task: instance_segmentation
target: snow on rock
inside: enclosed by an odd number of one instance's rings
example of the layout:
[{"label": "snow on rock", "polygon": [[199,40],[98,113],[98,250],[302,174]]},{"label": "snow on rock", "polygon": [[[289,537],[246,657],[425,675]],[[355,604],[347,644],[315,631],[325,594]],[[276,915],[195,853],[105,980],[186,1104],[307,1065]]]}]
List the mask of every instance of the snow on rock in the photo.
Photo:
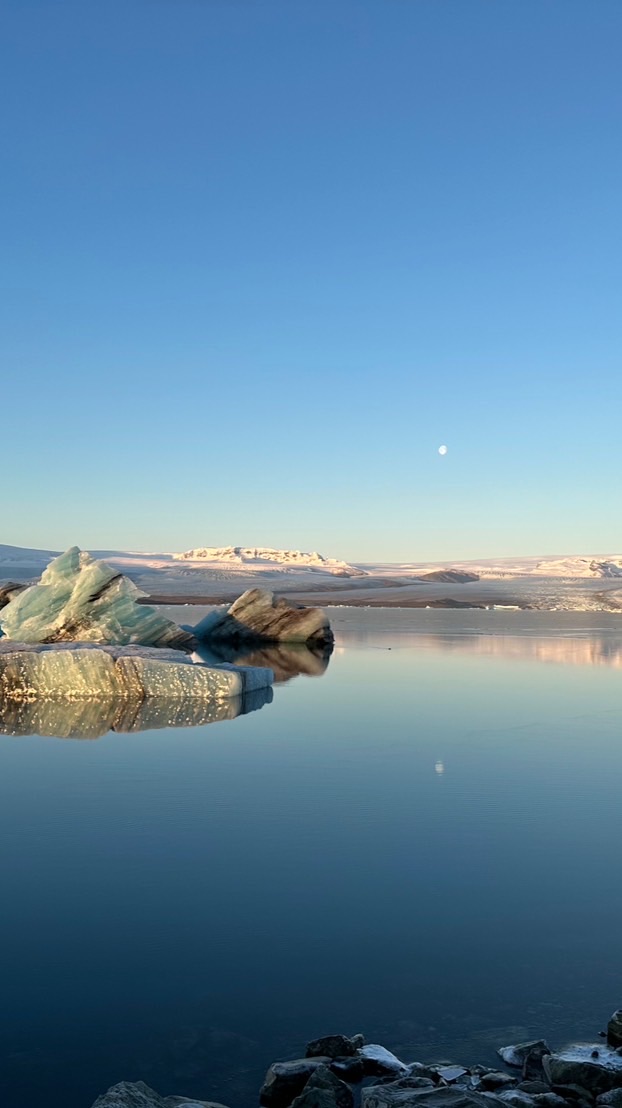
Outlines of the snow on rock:
[{"label": "snow on rock", "polygon": [[397,1075],[408,1073],[408,1067],[394,1054],[380,1044],[367,1044],[360,1048],[359,1055],[368,1063],[368,1072],[376,1074]]},{"label": "snow on rock", "polygon": [[545,1053],[550,1053],[550,1048],[545,1040],[541,1039],[514,1044],[498,1048],[497,1053],[507,1065],[518,1068],[522,1068],[528,1056],[535,1050],[539,1050]]},{"label": "snow on rock", "polygon": [[104,562],[95,560],[90,554],[73,547],[49,563],[39,582],[14,595],[2,609],[0,615],[0,629],[7,638],[32,643],[75,641],[115,644],[135,644],[172,647],[193,650],[195,643],[194,638],[171,621],[163,618],[154,608],[135,603],[144,594],[125,576]]},{"label": "snow on rock", "polygon": [[622,1088],[622,1055],[601,1043],[575,1044],[549,1055],[543,1061],[546,1077],[552,1085],[579,1085],[595,1095],[607,1092],[615,1088]]}]

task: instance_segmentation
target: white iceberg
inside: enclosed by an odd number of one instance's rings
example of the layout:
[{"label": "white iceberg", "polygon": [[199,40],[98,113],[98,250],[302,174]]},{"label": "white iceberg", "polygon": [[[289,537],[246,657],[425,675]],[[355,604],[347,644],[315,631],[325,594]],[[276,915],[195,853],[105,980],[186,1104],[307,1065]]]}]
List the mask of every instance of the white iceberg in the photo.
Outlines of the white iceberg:
[{"label": "white iceberg", "polygon": [[194,647],[194,638],[171,621],[163,618],[154,608],[136,603],[143,593],[122,573],[73,546],[51,562],[42,575],[40,581],[14,596],[0,612],[0,629],[7,638],[26,643],[48,643],[74,641],[113,644],[137,644],[151,646],[168,646],[190,650]]}]

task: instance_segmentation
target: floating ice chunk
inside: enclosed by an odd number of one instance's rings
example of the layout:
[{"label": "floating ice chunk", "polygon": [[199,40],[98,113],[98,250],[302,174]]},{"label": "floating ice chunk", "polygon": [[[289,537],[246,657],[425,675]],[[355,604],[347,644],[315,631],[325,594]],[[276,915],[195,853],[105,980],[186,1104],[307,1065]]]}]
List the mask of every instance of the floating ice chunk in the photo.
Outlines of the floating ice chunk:
[{"label": "floating ice chunk", "polygon": [[173,651],[162,652],[147,648],[94,647],[89,644],[72,645],[64,644],[51,648],[46,644],[16,644],[9,641],[0,641],[0,705],[5,701],[62,700],[132,700],[138,702],[151,698],[218,701],[241,696],[272,685],[273,675],[269,669],[261,668],[193,664],[184,653]]},{"label": "floating ice chunk", "polygon": [[243,593],[227,610],[219,609],[208,614],[194,629],[195,636],[201,641],[222,641],[239,642],[250,641],[265,642],[332,643],[333,637],[328,618],[321,609],[294,605],[268,591],[257,589],[250,589]]},{"label": "floating ice chunk", "polygon": [[50,563],[38,583],[15,595],[0,613],[0,628],[6,637],[20,642],[45,643],[64,641],[169,646],[192,649],[194,642],[192,636],[161,616],[154,608],[136,603],[138,598],[145,595],[127,578],[102,561],[98,561],[73,546]]}]

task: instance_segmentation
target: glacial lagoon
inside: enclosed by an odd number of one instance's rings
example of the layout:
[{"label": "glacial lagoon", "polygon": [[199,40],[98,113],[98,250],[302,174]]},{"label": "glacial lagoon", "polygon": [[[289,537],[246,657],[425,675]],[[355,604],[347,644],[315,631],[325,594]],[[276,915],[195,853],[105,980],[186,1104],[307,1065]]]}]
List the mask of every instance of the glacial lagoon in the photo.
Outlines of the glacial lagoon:
[{"label": "glacial lagoon", "polygon": [[606,613],[524,613],[332,609],[338,644],[330,660],[280,650],[274,696],[254,705],[232,705],[227,718],[167,717],[163,706],[121,730],[107,731],[106,720],[31,716],[4,721],[0,737],[1,965],[4,1002],[0,1009],[0,1103],[8,1108],[89,1108],[96,1095],[118,1079],[144,1080],[162,1092],[201,1096],[238,1108],[254,1104],[264,1071],[274,1058],[296,1056],[309,1038],[332,1031],[361,1032],[410,1058],[492,1062],[496,1045],[545,1034],[554,1045],[593,1034],[601,1018],[622,1003],[620,843],[622,839],[622,620]]}]

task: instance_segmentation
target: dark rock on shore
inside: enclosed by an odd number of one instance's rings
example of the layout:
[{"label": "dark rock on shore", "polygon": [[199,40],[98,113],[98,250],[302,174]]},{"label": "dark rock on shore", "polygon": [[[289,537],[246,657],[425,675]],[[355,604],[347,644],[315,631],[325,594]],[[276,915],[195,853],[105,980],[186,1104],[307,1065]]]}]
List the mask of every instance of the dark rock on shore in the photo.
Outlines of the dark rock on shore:
[{"label": "dark rock on shore", "polygon": [[348,1085],[333,1074],[328,1067],[321,1065],[314,1072],[308,1080],[302,1092],[292,1103],[292,1108],[353,1108],[354,1100],[353,1092]]},{"label": "dark rock on shore", "polygon": [[329,1057],[321,1057],[306,1058],[285,1062],[275,1062],[268,1068],[260,1094],[260,1104],[270,1108],[289,1108],[292,1102],[303,1090],[309,1078],[319,1066],[324,1066],[332,1061]]},{"label": "dark rock on shore", "polygon": [[539,1053],[541,1057],[545,1054],[551,1054],[551,1049],[545,1039],[532,1041],[511,1045],[499,1048],[497,1052],[504,1062],[509,1066],[523,1069],[528,1058]]},{"label": "dark rock on shore", "polygon": [[617,1088],[622,1088],[622,1055],[613,1050],[600,1044],[580,1044],[552,1054],[544,1058],[544,1070],[549,1083],[556,1086],[571,1084],[579,1085],[596,1095]]},{"label": "dark rock on shore", "polygon": [[[479,1080],[481,1089],[485,1091],[495,1091],[516,1084],[515,1078],[506,1073],[498,1071],[493,1072],[482,1075]],[[543,1087],[542,1091],[547,1091],[547,1087]],[[535,1089],[536,1093],[541,1090]]]},{"label": "dark rock on shore", "polygon": [[330,1035],[312,1041],[307,1044],[306,1051],[306,1057],[326,1056],[332,1059],[337,1059],[355,1055],[358,1046],[363,1044],[356,1043],[349,1037],[342,1035]]},{"label": "dark rock on shore", "polygon": [[330,1065],[331,1071],[344,1080],[353,1083],[359,1083],[365,1077],[365,1071],[363,1061],[358,1052],[354,1055],[335,1059]]},{"label": "dark rock on shore", "polygon": [[[565,1085],[555,1085],[551,1086],[551,1090],[566,1100],[584,1102],[590,1102],[594,1099],[593,1094],[583,1087],[575,1084],[567,1084]],[[538,1090],[539,1091],[546,1091],[546,1089]]]},{"label": "dark rock on shore", "polygon": [[163,1097],[140,1080],[134,1083],[128,1082],[121,1082],[113,1086],[95,1101],[92,1108],[226,1108],[224,1106],[214,1102],[179,1096]]},{"label": "dark rock on shore", "polygon": [[493,1094],[482,1094],[466,1088],[454,1086],[420,1090],[401,1089],[394,1083],[364,1088],[361,1093],[361,1108],[492,1108],[497,1103],[497,1108],[501,1108],[499,1100]]},{"label": "dark rock on shore", "polygon": [[[417,1062],[407,1064],[380,1044],[364,1044],[363,1035],[348,1036],[333,1034],[308,1042],[306,1057],[271,1064],[260,1092],[260,1104],[266,1108],[355,1108],[353,1084],[360,1085],[360,1108],[622,1108],[622,1052],[609,1045],[580,1044],[552,1052],[544,1039],[504,1046],[497,1051],[506,1065],[522,1070],[522,1080],[506,1072],[481,1065],[467,1067],[446,1062],[427,1065]],[[121,1082],[99,1098],[91,1108],[224,1108],[211,1102],[180,1096],[163,1097],[143,1083]],[[622,1012],[616,1012],[609,1023],[615,1036]]]},{"label": "dark rock on shore", "polygon": [[622,1008],[614,1013],[609,1021],[607,1029],[607,1042],[610,1047],[615,1048],[622,1047]]},{"label": "dark rock on shore", "polygon": [[622,1088],[616,1088],[598,1096],[596,1102],[598,1108],[622,1108]]},{"label": "dark rock on shore", "polygon": [[550,1054],[550,1048],[544,1040],[536,1044],[525,1056],[522,1069],[522,1076],[524,1080],[542,1080],[545,1076],[543,1062],[546,1056]]}]

